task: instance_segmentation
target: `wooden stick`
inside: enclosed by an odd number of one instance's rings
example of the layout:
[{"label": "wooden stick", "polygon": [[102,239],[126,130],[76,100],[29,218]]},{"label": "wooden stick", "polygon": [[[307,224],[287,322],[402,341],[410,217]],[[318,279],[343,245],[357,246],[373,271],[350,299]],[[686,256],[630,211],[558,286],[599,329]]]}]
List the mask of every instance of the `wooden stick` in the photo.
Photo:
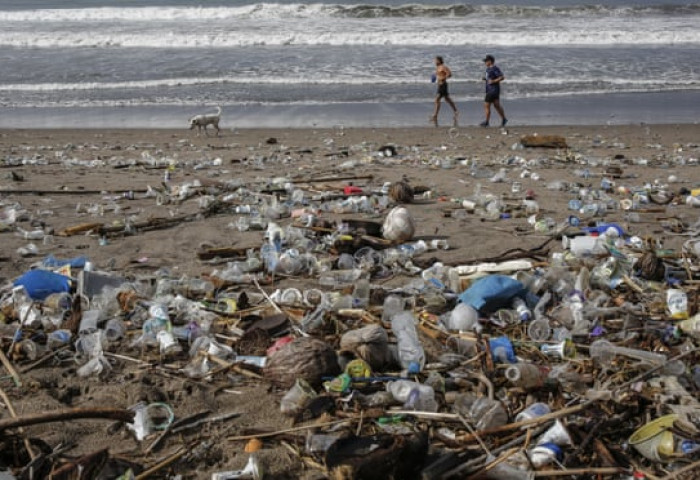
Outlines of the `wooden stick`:
[{"label": "wooden stick", "polygon": [[103,223],[91,222],[93,223],[85,223],[69,227],[61,231],[55,235],[65,237],[71,236],[80,235],[90,232],[97,231],[103,227]]},{"label": "wooden stick", "polygon": [[[490,434],[501,433],[517,429],[521,427],[528,427],[533,426],[553,420],[582,410],[589,406],[589,403],[586,403],[562,409],[552,413],[519,422],[512,423],[489,429],[486,429],[476,432],[479,436],[483,437]],[[460,442],[469,442],[475,440],[475,435],[470,434],[455,438]]]},{"label": "wooden stick", "polygon": [[624,283],[637,293],[644,293],[644,290],[638,285],[627,275],[623,275],[622,278]]},{"label": "wooden stick", "polygon": [[[5,404],[12,418],[17,418],[16,412],[9,398],[6,394],[4,390],[0,387],[0,397]],[[34,460],[37,456],[33,450],[30,442],[28,438],[24,437],[24,432],[22,428],[19,428],[18,431],[21,436],[26,449],[31,459]]]},{"label": "wooden stick", "polygon": [[625,469],[618,467],[600,467],[598,468],[593,467],[589,468],[570,469],[560,470],[543,470],[534,472],[534,477],[551,477],[566,476],[589,475],[613,475],[619,473],[623,473]]},{"label": "wooden stick", "polygon": [[86,195],[119,194],[127,193],[131,192],[136,193],[146,193],[147,189],[127,189],[105,190],[49,190],[27,189],[18,189],[16,190],[3,190],[2,194],[13,195]]},{"label": "wooden stick", "polygon": [[12,377],[14,382],[17,387],[21,387],[22,384],[21,379],[18,373],[10,361],[2,350],[0,348],[0,361],[8,372]]},{"label": "wooden stick", "polygon": [[21,369],[21,373],[26,373],[30,371],[48,360],[54,357],[59,352],[70,348],[70,345],[64,345],[64,346],[50,352],[34,362],[26,366]]},{"label": "wooden stick", "polygon": [[214,355],[206,353],[207,358],[212,361],[218,364],[225,369],[230,369],[238,373],[252,378],[261,379],[264,377],[256,373],[243,368],[233,363],[228,362]]},{"label": "wooden stick", "polygon": [[134,412],[126,409],[110,408],[75,408],[41,413],[30,414],[15,418],[6,418],[0,419],[0,432],[7,429],[39,424],[78,419],[100,419],[117,420],[127,422],[133,421],[134,417]]},{"label": "wooden stick", "polygon": [[665,367],[669,363],[678,360],[696,352],[700,351],[700,346],[693,349],[688,351],[687,351],[669,359],[665,362],[650,369],[642,373],[618,386],[613,389],[613,393],[614,392],[618,391],[641,380],[651,374]]},{"label": "wooden stick", "polygon": [[272,437],[283,434],[306,430],[314,428],[318,428],[331,426],[350,421],[346,419],[344,420],[340,420],[329,422],[296,427],[276,431],[272,432],[255,434],[238,436],[228,437],[228,440],[233,441],[249,440],[255,438],[263,438]]},{"label": "wooden stick", "polygon": [[[467,429],[475,438],[481,447],[487,455],[492,455],[491,451],[488,448],[465,418],[462,414],[457,414],[461,422]],[[528,434],[530,431],[528,429]]]},{"label": "wooden stick", "polygon": [[113,353],[109,352],[104,352],[104,356],[109,356],[114,358],[139,364],[142,365],[146,365],[151,366],[154,365],[150,362],[148,362],[131,357],[123,355]]},{"label": "wooden stick", "polygon": [[135,480],[143,480],[178,460],[188,452],[187,448],[182,447],[173,454],[157,464],[141,473],[135,477]]},{"label": "wooden stick", "polygon": [[692,471],[695,469],[700,468],[700,459],[688,465],[665,476],[660,479],[663,480],[671,480],[684,473]]},{"label": "wooden stick", "polygon": [[284,313],[282,310],[269,296],[260,286],[257,280],[258,279],[253,278],[253,281],[255,285],[262,294],[266,299],[275,309],[278,313]]},{"label": "wooden stick", "polygon": [[350,176],[343,176],[325,177],[317,178],[295,179],[291,179],[295,184],[314,183],[318,183],[339,181],[354,180],[367,179],[371,180],[375,177],[372,175],[360,175],[362,176],[355,175]]}]

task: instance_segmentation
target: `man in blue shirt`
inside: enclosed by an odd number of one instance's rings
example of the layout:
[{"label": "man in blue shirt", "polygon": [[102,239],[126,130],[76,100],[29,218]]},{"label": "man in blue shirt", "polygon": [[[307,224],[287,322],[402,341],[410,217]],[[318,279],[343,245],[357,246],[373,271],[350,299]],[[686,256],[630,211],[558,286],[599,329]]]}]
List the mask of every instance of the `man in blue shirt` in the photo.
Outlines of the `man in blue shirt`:
[{"label": "man in blue shirt", "polygon": [[500,84],[505,78],[499,67],[495,65],[495,58],[491,55],[487,55],[483,60],[486,66],[486,71],[483,79],[485,83],[485,101],[484,105],[485,111],[485,121],[479,125],[485,127],[489,126],[492,104],[501,117],[501,126],[505,126],[507,122],[503,108],[500,103]]}]

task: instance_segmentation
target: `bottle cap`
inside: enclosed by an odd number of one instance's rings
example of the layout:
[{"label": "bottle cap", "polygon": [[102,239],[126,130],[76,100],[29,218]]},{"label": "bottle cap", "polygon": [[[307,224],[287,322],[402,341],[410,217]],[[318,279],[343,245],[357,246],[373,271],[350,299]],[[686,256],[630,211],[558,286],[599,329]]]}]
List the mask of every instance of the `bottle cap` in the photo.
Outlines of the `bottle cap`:
[{"label": "bottle cap", "polygon": [[413,361],[409,363],[408,368],[408,373],[412,375],[417,374],[420,372],[420,364],[417,362]]}]

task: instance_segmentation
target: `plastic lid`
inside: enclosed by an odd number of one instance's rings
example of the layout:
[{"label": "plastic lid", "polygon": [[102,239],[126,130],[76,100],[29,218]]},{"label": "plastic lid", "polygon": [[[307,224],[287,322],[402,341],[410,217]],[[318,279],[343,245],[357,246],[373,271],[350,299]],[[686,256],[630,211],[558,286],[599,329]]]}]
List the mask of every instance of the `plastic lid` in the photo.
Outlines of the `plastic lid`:
[{"label": "plastic lid", "polygon": [[557,459],[561,460],[563,457],[563,450],[557,445],[554,443],[549,442],[541,444],[537,446],[540,447],[548,449],[554,453]]},{"label": "plastic lid", "polygon": [[413,361],[409,363],[408,368],[408,373],[411,374],[418,374],[420,371],[420,364],[417,362]]}]

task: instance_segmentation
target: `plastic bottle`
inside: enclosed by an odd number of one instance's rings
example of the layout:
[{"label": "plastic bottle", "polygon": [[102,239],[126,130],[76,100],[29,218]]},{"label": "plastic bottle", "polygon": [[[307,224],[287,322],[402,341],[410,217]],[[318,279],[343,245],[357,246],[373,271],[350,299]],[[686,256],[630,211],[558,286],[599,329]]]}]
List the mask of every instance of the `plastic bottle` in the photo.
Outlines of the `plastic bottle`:
[{"label": "plastic bottle", "polygon": [[182,351],[181,347],[177,341],[174,337],[171,331],[162,330],[157,333],[157,339],[160,345],[160,349],[161,355],[166,356],[178,353]]},{"label": "plastic bottle", "polygon": [[60,329],[49,333],[47,337],[47,346],[49,350],[54,350],[68,344],[70,341],[72,335],[69,330]]},{"label": "plastic bottle", "polygon": [[438,410],[438,405],[435,399],[434,391],[432,387],[415,382],[404,380],[399,380],[388,382],[386,387],[387,391],[391,393],[396,401],[404,403],[404,407],[420,411],[427,411],[434,412]]},{"label": "plastic bottle", "polygon": [[65,311],[70,309],[72,304],[72,300],[71,295],[65,292],[56,293],[49,295],[44,299],[43,303],[44,307],[48,308],[55,311]]},{"label": "plastic bottle", "polygon": [[425,356],[424,351],[417,334],[414,316],[409,310],[396,314],[392,319],[392,329],[397,340],[399,357],[402,367],[406,369],[409,374],[416,374],[421,371],[425,364]]},{"label": "plastic bottle", "polygon": [[298,275],[302,271],[304,266],[299,253],[296,249],[289,249],[279,256],[277,265],[277,269],[283,273],[289,275]]},{"label": "plastic bottle", "polygon": [[508,366],[505,372],[505,377],[510,383],[521,388],[530,389],[538,388],[542,387],[545,383],[550,371],[548,367],[525,363],[519,363]]},{"label": "plastic bottle", "polygon": [[424,270],[421,275],[424,280],[429,287],[436,288],[440,290],[445,289],[445,285],[444,281],[446,280],[447,276],[448,269],[441,262],[436,262],[430,267]]},{"label": "plastic bottle", "polygon": [[356,264],[363,270],[369,270],[382,262],[382,254],[370,247],[363,247],[355,252],[354,257]]},{"label": "plastic bottle", "polygon": [[322,326],[325,316],[326,312],[330,309],[330,305],[328,300],[324,297],[321,301],[317,306],[316,309],[306,315],[301,322],[302,330],[306,332],[311,332],[317,329]]},{"label": "plastic bottle", "polygon": [[365,308],[369,305],[370,287],[370,283],[368,279],[362,278],[356,282],[353,292],[353,308]]},{"label": "plastic bottle", "polygon": [[530,405],[522,411],[516,415],[515,420],[517,422],[528,420],[542,416],[551,413],[550,407],[546,403],[538,402]]},{"label": "plastic bottle", "polygon": [[87,310],[82,313],[82,316],[79,327],[79,334],[87,333],[91,333],[97,330],[98,321],[101,313],[100,310]]},{"label": "plastic bottle", "polygon": [[338,270],[350,270],[356,267],[354,256],[347,253],[341,253],[338,258],[337,263]]},{"label": "plastic bottle", "polygon": [[626,356],[644,361],[653,365],[658,365],[665,364],[667,360],[665,355],[644,350],[617,346],[603,339],[594,341],[590,346],[589,354],[592,358],[602,363],[608,363],[617,355],[621,355]]},{"label": "plastic bottle", "polygon": [[700,314],[696,314],[696,315],[689,319],[678,322],[678,327],[686,334],[696,339],[700,339]]},{"label": "plastic bottle", "polygon": [[117,318],[111,318],[107,323],[104,328],[104,335],[107,341],[113,342],[119,340],[124,337],[125,331],[125,327],[121,319]]},{"label": "plastic bottle", "polygon": [[516,311],[521,322],[529,322],[532,317],[532,313],[528,307],[523,299],[519,297],[515,297],[512,302],[512,306]]},{"label": "plastic bottle", "polygon": [[382,322],[386,323],[391,322],[392,318],[400,312],[404,311],[404,307],[405,303],[403,298],[396,295],[390,295],[385,298],[383,306],[382,317]]},{"label": "plastic bottle", "polygon": [[268,273],[273,273],[277,270],[279,261],[279,253],[273,245],[267,244],[263,244],[260,251],[263,262]]},{"label": "plastic bottle", "polygon": [[421,411],[436,412],[438,409],[438,405],[435,399],[433,387],[419,384],[417,388],[412,389],[409,394],[408,398],[404,405],[405,408]]},{"label": "plastic bottle", "polygon": [[45,235],[44,230],[38,229],[31,231],[26,231],[18,227],[17,228],[18,234],[25,239],[30,240],[42,240]]}]

